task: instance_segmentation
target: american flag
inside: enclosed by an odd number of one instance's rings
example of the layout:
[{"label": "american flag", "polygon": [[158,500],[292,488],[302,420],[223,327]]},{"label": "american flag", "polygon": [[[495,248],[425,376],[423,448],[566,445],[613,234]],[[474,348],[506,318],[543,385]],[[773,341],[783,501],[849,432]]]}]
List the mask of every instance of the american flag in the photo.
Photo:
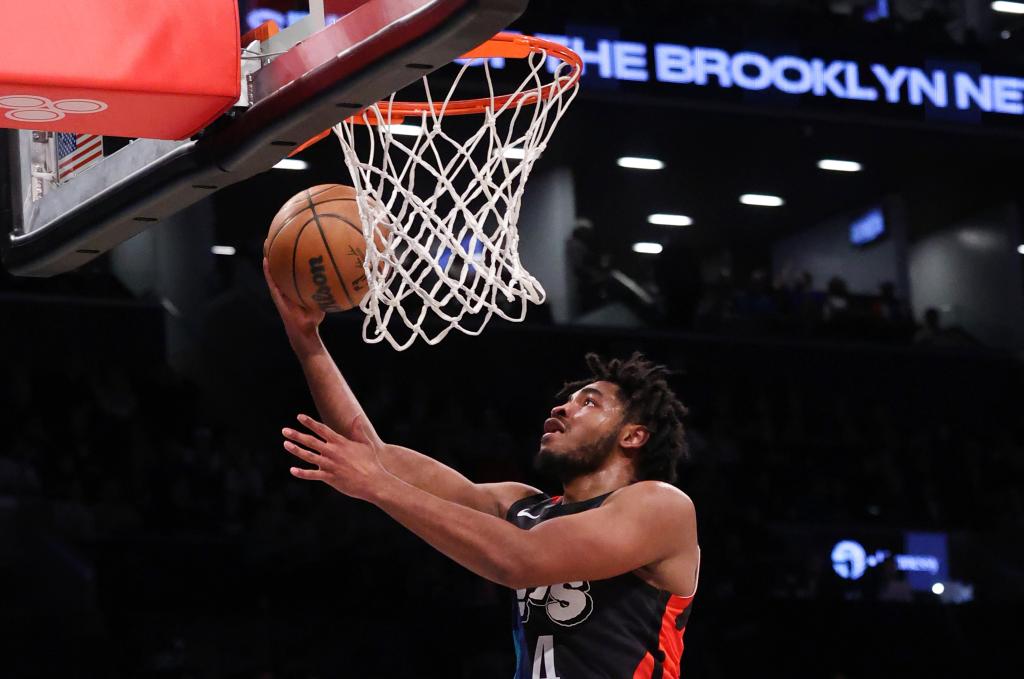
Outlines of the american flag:
[{"label": "american flag", "polygon": [[87,134],[65,133],[57,133],[58,180],[64,180],[103,157],[102,136]]}]

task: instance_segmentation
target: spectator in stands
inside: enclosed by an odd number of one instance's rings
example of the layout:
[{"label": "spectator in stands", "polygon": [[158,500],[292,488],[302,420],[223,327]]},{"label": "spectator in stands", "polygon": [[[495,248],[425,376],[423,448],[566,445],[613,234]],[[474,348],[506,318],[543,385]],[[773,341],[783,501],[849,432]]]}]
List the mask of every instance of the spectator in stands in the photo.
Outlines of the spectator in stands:
[{"label": "spectator in stands", "polygon": [[666,245],[662,255],[656,260],[654,273],[656,282],[663,301],[667,326],[689,329],[693,326],[696,311],[701,299],[703,284],[699,260],[691,244],[686,241],[685,234],[673,238]]},{"label": "spectator in stands", "polygon": [[827,322],[840,320],[848,316],[850,312],[850,297],[847,284],[845,280],[839,277],[834,277],[830,279],[827,288],[827,292],[822,310],[822,318]]},{"label": "spectator in stands", "polygon": [[566,244],[566,259],[576,285],[576,298],[577,302],[576,315],[583,314],[596,308],[606,299],[606,288],[609,276],[607,255],[600,254],[592,221],[585,218],[579,218],[571,235]]},{"label": "spectator in stands", "polygon": [[927,309],[924,314],[924,323],[914,336],[914,343],[920,345],[941,348],[949,348],[966,347],[976,345],[977,341],[959,326],[942,327],[939,310],[932,307]]},{"label": "spectator in stands", "polygon": [[905,323],[909,317],[909,313],[903,301],[897,298],[895,290],[895,285],[889,281],[881,283],[879,298],[874,302],[872,310],[876,318],[886,322],[895,323]]}]

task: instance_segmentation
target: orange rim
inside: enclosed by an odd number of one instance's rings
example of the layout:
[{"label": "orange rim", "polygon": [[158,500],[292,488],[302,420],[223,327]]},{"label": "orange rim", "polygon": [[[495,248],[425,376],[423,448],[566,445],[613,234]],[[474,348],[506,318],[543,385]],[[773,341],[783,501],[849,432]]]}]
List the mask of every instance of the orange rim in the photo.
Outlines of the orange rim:
[{"label": "orange rim", "polygon": [[444,102],[378,102],[378,107],[385,120],[380,120],[375,111],[365,111],[350,117],[348,121],[358,124],[401,123],[405,118],[432,112],[444,116],[479,114],[492,107],[500,109],[510,102],[520,105],[532,105],[541,100],[548,100],[560,91],[574,87],[583,72],[583,60],[572,50],[555,42],[530,36],[502,32],[461,57],[467,59],[496,58],[526,58],[535,53],[545,53],[573,67],[571,75],[541,87],[539,92],[536,90],[492,97]]}]

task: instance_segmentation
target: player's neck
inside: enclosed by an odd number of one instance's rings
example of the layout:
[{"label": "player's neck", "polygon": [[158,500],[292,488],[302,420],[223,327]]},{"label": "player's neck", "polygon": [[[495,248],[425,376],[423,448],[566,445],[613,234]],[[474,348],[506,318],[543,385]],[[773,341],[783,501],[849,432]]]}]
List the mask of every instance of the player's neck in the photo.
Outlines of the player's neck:
[{"label": "player's neck", "polygon": [[563,500],[565,504],[585,501],[611,492],[634,482],[634,471],[632,463],[627,459],[613,456],[605,466],[589,474],[575,478],[563,484]]}]

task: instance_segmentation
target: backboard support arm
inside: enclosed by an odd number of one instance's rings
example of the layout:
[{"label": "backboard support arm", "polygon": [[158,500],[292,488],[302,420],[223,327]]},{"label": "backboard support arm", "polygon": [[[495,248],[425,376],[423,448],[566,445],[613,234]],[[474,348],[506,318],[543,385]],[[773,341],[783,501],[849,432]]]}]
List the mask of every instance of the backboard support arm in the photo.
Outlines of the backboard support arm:
[{"label": "backboard support arm", "polygon": [[261,43],[263,54],[270,55],[288,50],[298,43],[312,35],[326,26],[326,20],[323,0],[309,0],[309,14]]}]

